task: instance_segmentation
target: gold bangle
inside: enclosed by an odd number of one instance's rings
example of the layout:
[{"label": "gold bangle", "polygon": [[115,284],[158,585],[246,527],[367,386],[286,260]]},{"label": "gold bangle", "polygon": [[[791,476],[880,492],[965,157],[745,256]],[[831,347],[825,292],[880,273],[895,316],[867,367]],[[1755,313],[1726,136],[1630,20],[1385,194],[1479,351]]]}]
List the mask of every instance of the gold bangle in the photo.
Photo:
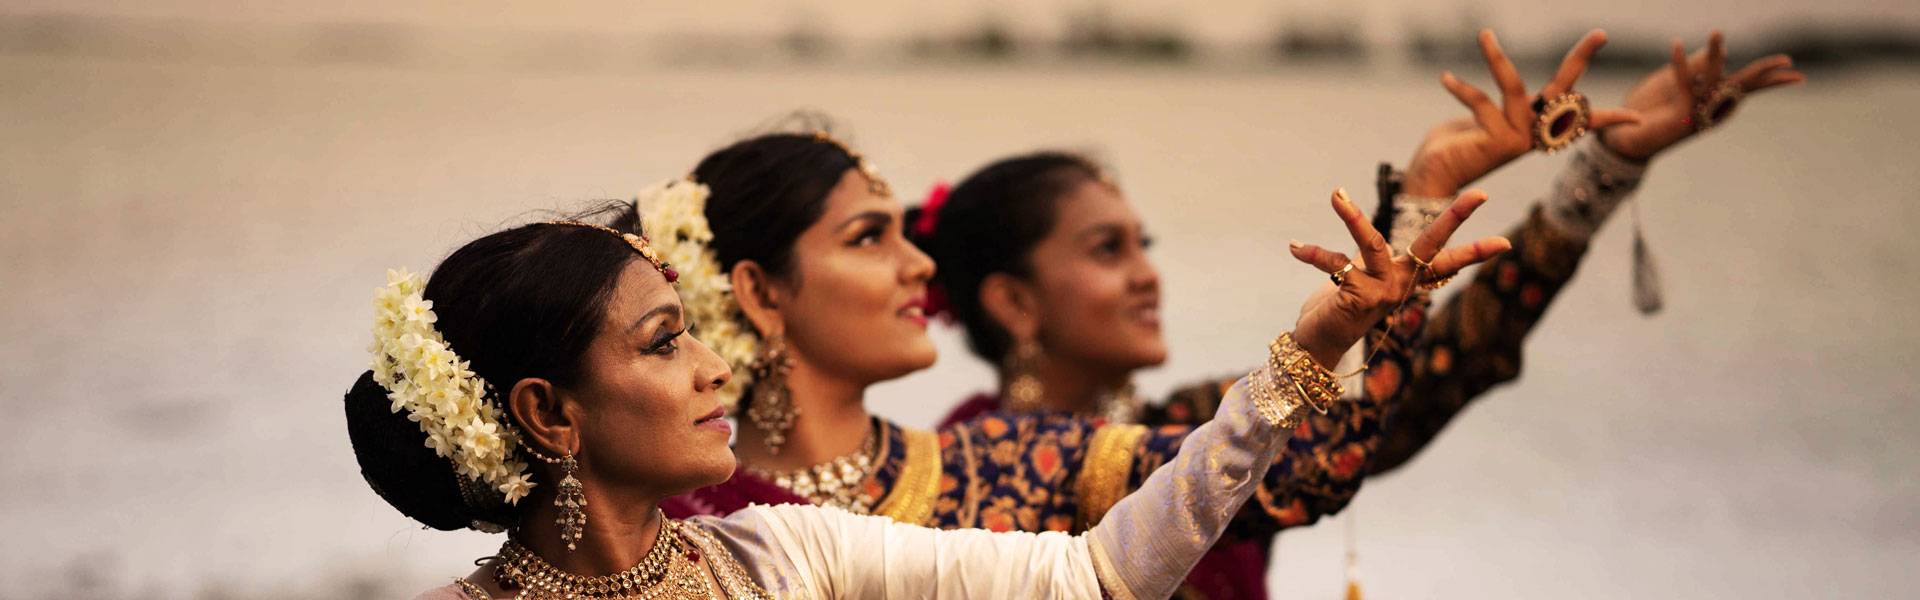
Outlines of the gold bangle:
[{"label": "gold bangle", "polygon": [[1344,389],[1333,372],[1320,364],[1292,338],[1291,333],[1287,331],[1270,344],[1269,367],[1277,374],[1285,377],[1292,386],[1296,388],[1305,402],[1319,412],[1326,413],[1333,402],[1338,400],[1344,393]]}]

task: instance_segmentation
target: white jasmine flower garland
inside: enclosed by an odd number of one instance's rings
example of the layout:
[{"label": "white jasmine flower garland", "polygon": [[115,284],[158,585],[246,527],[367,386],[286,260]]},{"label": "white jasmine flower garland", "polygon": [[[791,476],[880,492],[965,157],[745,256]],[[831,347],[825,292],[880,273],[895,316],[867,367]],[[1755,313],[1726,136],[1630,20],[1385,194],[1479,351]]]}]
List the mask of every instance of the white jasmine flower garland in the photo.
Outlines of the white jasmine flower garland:
[{"label": "white jasmine flower garland", "polygon": [[704,215],[705,204],[710,195],[709,187],[682,178],[658,184],[640,192],[639,205],[642,225],[649,232],[651,244],[660,251],[666,263],[676,265],[679,271],[678,290],[690,322],[696,325],[693,335],[727,361],[733,371],[730,381],[719,393],[722,404],[730,413],[736,410],[740,396],[751,380],[750,368],[759,350],[759,337],[743,320],[732,292],[728,275],[720,270],[716,257],[710,248],[713,234]]},{"label": "white jasmine flower garland", "polygon": [[498,406],[488,400],[488,385],[451,349],[433,325],[437,320],[430,301],[423,299],[424,282],[420,276],[401,270],[388,270],[388,284],[375,292],[374,341],[371,346],[373,378],[387,390],[392,412],[408,411],[408,419],[417,423],[428,437],[425,445],[453,463],[459,475],[484,483],[504,495],[507,504],[515,504],[533,489],[526,463],[512,456],[518,444],[517,436]]}]

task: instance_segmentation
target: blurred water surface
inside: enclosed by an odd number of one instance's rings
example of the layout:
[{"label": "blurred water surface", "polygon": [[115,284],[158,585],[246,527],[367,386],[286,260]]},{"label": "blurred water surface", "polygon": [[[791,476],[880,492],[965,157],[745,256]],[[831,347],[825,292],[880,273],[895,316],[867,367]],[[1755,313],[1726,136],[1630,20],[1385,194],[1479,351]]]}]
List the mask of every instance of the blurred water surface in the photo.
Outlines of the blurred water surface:
[{"label": "blurred water surface", "polygon": [[[425,532],[386,506],[360,481],[344,432],[339,397],[366,362],[368,300],[389,266],[427,270],[456,245],[544,210],[621,196],[689,169],[699,156],[797,107],[825,109],[907,197],[1003,154],[1054,145],[1098,151],[1159,238],[1173,361],[1141,378],[1147,392],[1250,366],[1321,276],[1285,257],[1287,240],[1341,241],[1324,200],[1335,185],[1368,199],[1376,161],[1404,161],[1427,126],[1463,112],[1425,72],[1313,70],[1221,74],[1094,68],[1068,73],[1019,69],[684,69],[573,75],[352,66],[208,65],[0,56],[0,257],[0,449],[1,597],[403,597],[465,573],[499,542],[486,534]],[[1669,308],[1650,320],[1629,307],[1627,228],[1605,229],[1583,271],[1530,343],[1524,379],[1488,396],[1401,473],[1370,482],[1354,509],[1365,584],[1377,597],[1894,597],[1920,583],[1920,409],[1914,402],[1920,328],[1909,309],[1920,275],[1920,172],[1912,166],[1920,77],[1910,70],[1828,75],[1748,104],[1733,125],[1658,161],[1642,190],[1647,227],[1668,276]],[[873,390],[869,405],[908,424],[927,425],[960,396],[986,387],[988,372],[946,329],[937,368]],[[1283,534],[1270,582],[1279,597],[1334,597],[1341,585],[1340,523]],[[1491,235],[1518,221],[1565,159],[1532,156],[1483,182],[1494,198],[1465,233]],[[1583,86],[1602,103],[1616,103],[1629,80],[1596,79]]]}]

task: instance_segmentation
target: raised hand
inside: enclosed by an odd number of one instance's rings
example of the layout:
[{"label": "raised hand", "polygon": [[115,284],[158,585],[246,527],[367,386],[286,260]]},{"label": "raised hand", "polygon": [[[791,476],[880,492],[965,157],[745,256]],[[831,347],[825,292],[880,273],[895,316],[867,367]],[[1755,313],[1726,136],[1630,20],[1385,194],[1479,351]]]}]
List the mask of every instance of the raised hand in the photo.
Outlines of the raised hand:
[{"label": "raised hand", "polygon": [[1386,241],[1342,190],[1335,190],[1332,200],[1333,210],[1345,224],[1360,253],[1357,261],[1342,253],[1295,241],[1290,246],[1292,256],[1332,276],[1338,288],[1330,293],[1315,293],[1303,308],[1293,333],[1296,342],[1324,366],[1331,366],[1373,326],[1392,312],[1420,285],[1446,279],[1465,268],[1491,258],[1511,248],[1511,243],[1503,237],[1488,237],[1469,244],[1448,248],[1444,245],[1462,223],[1488,199],[1485,193],[1475,189],[1459,195],[1446,211],[1412,244],[1407,255],[1394,256]]},{"label": "raised hand", "polygon": [[1705,125],[1695,110],[1705,107],[1708,121],[1719,122],[1730,116],[1742,96],[1775,87],[1803,82],[1806,76],[1793,68],[1791,58],[1782,53],[1757,59],[1730,75],[1722,75],[1726,56],[1723,33],[1714,31],[1706,48],[1688,58],[1683,40],[1673,40],[1671,62],[1637,83],[1627,94],[1625,106],[1643,115],[1642,121],[1609,129],[1600,138],[1614,152],[1629,158],[1644,160],[1704,130]]},{"label": "raised hand", "polygon": [[[1503,97],[1497,106],[1487,94],[1446,71],[1440,79],[1449,92],[1472,112],[1473,118],[1452,120],[1429,131],[1409,164],[1402,188],[1405,193],[1427,197],[1451,197],[1462,187],[1534,149],[1534,127],[1539,118],[1534,106],[1534,96],[1527,94],[1525,83],[1490,29],[1479,32],[1479,46]],[[1539,98],[1553,99],[1572,91],[1579,77],[1584,74],[1596,52],[1607,42],[1605,32],[1596,29],[1586,34],[1566,55],[1552,80],[1540,89]],[[1635,121],[1639,118],[1630,110],[1598,109],[1590,111],[1587,128],[1597,130]]]}]

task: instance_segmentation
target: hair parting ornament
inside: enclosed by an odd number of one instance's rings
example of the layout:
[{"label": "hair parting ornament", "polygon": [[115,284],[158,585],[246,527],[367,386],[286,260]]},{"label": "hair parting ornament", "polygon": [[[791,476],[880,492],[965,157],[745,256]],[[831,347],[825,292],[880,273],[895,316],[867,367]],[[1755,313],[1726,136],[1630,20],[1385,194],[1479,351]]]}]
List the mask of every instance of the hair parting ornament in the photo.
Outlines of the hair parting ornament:
[{"label": "hair parting ornament", "polygon": [[[460,483],[462,502],[473,508],[516,504],[534,488],[525,458],[516,455],[516,449],[531,453],[532,448],[520,448],[521,436],[508,418],[492,386],[472,370],[469,362],[458,355],[434,325],[437,320],[432,301],[424,299],[425,277],[401,269],[387,271],[387,284],[375,291],[371,376],[387,393],[391,412],[405,411],[426,435],[425,446],[452,463]],[[621,239],[672,283],[679,275],[660,259],[646,237],[577,221],[552,221],[549,225],[584,227],[604,231]],[[473,527],[484,531],[500,531],[498,524],[475,522]]]}]

